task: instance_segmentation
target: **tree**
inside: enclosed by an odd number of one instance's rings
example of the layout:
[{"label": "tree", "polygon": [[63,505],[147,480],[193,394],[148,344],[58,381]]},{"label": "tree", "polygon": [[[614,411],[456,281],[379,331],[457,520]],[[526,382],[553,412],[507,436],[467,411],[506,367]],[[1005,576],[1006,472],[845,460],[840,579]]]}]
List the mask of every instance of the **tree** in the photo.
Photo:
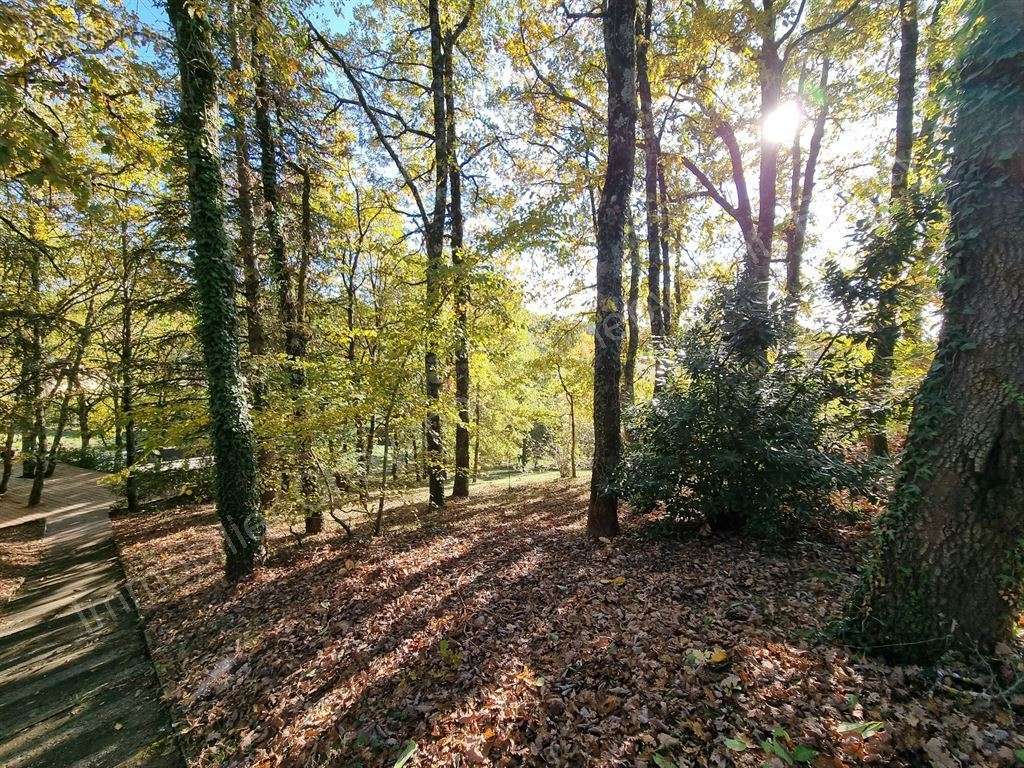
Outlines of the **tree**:
[{"label": "tree", "polygon": [[190,228],[194,248],[193,260],[198,296],[199,330],[208,379],[211,439],[215,458],[217,510],[224,533],[227,578],[234,581],[253,572],[265,532],[258,490],[253,435],[238,354],[234,267],[224,223],[224,190],[220,155],[217,74],[211,19],[199,8],[185,5],[184,0],[170,0],[167,7],[175,37],[181,90],[180,129],[188,164],[188,189],[191,213]]},{"label": "tree", "polygon": [[894,237],[890,247],[882,251],[884,260],[878,277],[881,289],[874,315],[871,340],[872,354],[870,369],[875,397],[880,404],[876,408],[873,428],[868,437],[869,448],[876,457],[889,454],[886,427],[889,410],[885,403],[891,393],[895,350],[900,333],[899,318],[899,292],[896,288],[914,254],[914,226],[899,228],[900,221],[910,219],[909,178],[914,149],[914,118],[919,30],[916,0],[899,0],[900,46],[896,114],[896,137],[891,176],[889,207],[894,232],[902,232],[903,237]]},{"label": "tree", "polygon": [[609,0],[602,16],[608,95],[607,120],[608,153],[597,221],[597,243],[594,377],[594,453],[587,530],[593,537],[606,537],[618,534],[618,496],[610,484],[621,454],[620,354],[623,318],[621,274],[622,270],[624,231],[634,173],[637,112],[636,97],[636,0]]},{"label": "tree", "polygon": [[661,384],[659,347],[663,344],[666,332],[663,299],[668,298],[667,293],[662,296],[661,259],[661,208],[659,204],[658,174],[661,161],[660,137],[655,129],[649,68],[649,50],[651,45],[652,31],[653,0],[646,0],[643,15],[643,27],[638,37],[636,56],[637,79],[644,152],[644,192],[648,261],[648,290],[647,301],[652,340],[655,350],[655,388]]},{"label": "tree", "polygon": [[931,662],[952,644],[963,644],[986,651],[1010,635],[1024,598],[1020,551],[1024,525],[1024,327],[1017,321],[1024,309],[1021,275],[1024,259],[1024,97],[1024,6],[1014,0],[977,0],[976,30],[962,57],[951,140],[952,164],[947,189],[952,222],[945,259],[944,303],[945,319],[936,357],[917,397],[897,488],[879,527],[875,548],[849,610],[849,632],[856,642],[898,661]]}]

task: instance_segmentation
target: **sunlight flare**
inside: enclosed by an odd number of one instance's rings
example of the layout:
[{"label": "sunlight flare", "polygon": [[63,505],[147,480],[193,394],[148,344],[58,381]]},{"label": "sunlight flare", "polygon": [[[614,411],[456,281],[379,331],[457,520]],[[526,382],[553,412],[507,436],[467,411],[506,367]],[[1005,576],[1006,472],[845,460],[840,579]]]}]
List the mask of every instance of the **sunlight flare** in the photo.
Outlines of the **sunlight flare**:
[{"label": "sunlight flare", "polygon": [[803,116],[801,108],[796,102],[788,101],[781,104],[765,116],[762,129],[763,137],[766,142],[780,144],[787,144],[791,142],[798,132]]}]

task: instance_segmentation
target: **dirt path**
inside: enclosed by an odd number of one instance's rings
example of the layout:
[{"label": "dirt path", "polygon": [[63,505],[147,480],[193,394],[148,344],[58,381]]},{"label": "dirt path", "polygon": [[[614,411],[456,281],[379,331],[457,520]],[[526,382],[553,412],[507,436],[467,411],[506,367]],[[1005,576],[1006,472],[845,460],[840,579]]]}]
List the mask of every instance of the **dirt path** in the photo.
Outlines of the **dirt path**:
[{"label": "dirt path", "polygon": [[0,764],[6,768],[178,768],[182,763],[153,667],[146,650],[136,609],[124,589],[124,578],[107,512],[114,496],[96,482],[102,475],[60,464],[52,480],[47,481],[42,504],[29,511],[25,506],[31,480],[12,479],[10,491],[0,500],[0,528],[44,516],[46,522],[42,560],[0,615]]}]

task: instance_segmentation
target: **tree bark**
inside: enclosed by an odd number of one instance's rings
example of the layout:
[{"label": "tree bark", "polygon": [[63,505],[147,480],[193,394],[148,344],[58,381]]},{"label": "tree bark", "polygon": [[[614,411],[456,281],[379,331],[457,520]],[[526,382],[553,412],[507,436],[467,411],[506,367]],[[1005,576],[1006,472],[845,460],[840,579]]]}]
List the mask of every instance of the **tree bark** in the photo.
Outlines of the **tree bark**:
[{"label": "tree bark", "polygon": [[450,164],[449,170],[451,203],[450,208],[451,227],[450,244],[456,284],[455,291],[455,351],[454,358],[457,419],[455,434],[455,467],[452,496],[458,498],[469,497],[469,462],[470,458],[469,399],[471,380],[469,349],[468,305],[470,300],[469,291],[468,267],[463,254],[464,223],[462,210],[461,169],[458,160],[458,145],[455,116],[454,93],[454,41],[450,39],[445,48],[445,87],[447,130]]},{"label": "tree bark", "polygon": [[[231,0],[229,7],[231,18],[230,42],[231,67],[239,81],[231,109],[238,191],[236,201],[239,220],[239,253],[243,271],[243,287],[245,307],[248,352],[256,359],[265,353],[265,338],[259,305],[259,273],[255,249],[255,235],[254,212],[247,117],[249,102],[243,78],[244,70],[240,48],[246,25],[253,23],[250,15],[239,11],[235,0]],[[253,405],[257,410],[265,405],[266,392],[259,375],[253,375]],[[249,40],[253,36],[250,29]]]},{"label": "tree bark", "polygon": [[621,278],[624,227],[634,175],[637,112],[636,97],[636,0],[608,0],[602,21],[608,90],[607,122],[608,154],[598,216],[597,247],[594,382],[594,453],[587,530],[593,537],[608,537],[618,534],[618,496],[613,486],[613,476],[621,455],[620,353],[623,327]]},{"label": "tree bark", "polygon": [[76,407],[79,425],[79,431],[82,451],[89,449],[91,445],[92,433],[90,425],[90,418],[92,406],[84,393],[79,393]]},{"label": "tree bark", "polygon": [[648,266],[647,274],[648,282],[647,303],[655,362],[655,390],[659,389],[662,383],[661,357],[664,340],[664,313],[662,304],[660,211],[658,201],[658,179],[659,138],[654,125],[652,98],[648,67],[648,56],[652,31],[653,0],[646,0],[642,27],[636,46],[636,67],[644,150],[644,176],[645,207]]},{"label": "tree bark", "polygon": [[635,392],[635,378],[636,360],[639,344],[639,327],[638,312],[640,259],[639,244],[635,229],[631,208],[627,215],[627,235],[630,258],[630,272],[626,308],[627,332],[628,330],[626,351],[622,374],[622,388],[621,397],[624,404],[629,405],[634,402]]},{"label": "tree bark", "polygon": [[670,262],[668,201],[663,159],[659,140],[657,148],[657,161],[659,200],[661,266],[662,284],[661,299],[663,314],[663,332],[666,337],[671,335],[674,321],[672,293],[672,271]]},{"label": "tree bark", "polygon": [[[43,364],[43,335],[41,310],[37,303],[33,306],[31,329],[31,359],[30,376],[32,400],[33,428],[33,481],[27,504],[30,508],[39,504],[42,496],[47,454],[46,447],[47,443],[44,419]],[[41,256],[34,248],[30,269],[30,279],[36,303],[41,295]]]},{"label": "tree bark", "polygon": [[[897,246],[908,249],[890,260],[889,273],[882,276],[883,287],[874,319],[872,334],[872,359],[869,366],[875,405],[872,428],[867,441],[871,453],[876,456],[886,456],[889,451],[886,427],[890,410],[887,403],[891,396],[894,365],[893,356],[900,336],[899,311],[893,291],[887,289],[889,284],[901,279],[905,267],[912,257],[914,238],[900,238]],[[897,93],[896,142],[891,176],[890,199],[890,215],[895,225],[898,218],[911,215],[907,208],[909,171],[913,153],[914,135],[913,125],[916,84],[918,37],[917,0],[899,0],[901,39]]]},{"label": "tree bark", "polygon": [[425,451],[429,489],[429,507],[436,509],[443,509],[446,474],[443,463],[443,447],[440,416],[438,405],[441,385],[437,349],[435,317],[441,312],[445,218],[448,195],[449,168],[446,109],[444,90],[445,68],[444,43],[441,28],[439,0],[428,0],[431,59],[430,65],[434,144],[434,194],[433,209],[426,234],[427,267],[426,272],[426,302],[428,321],[425,361],[426,392],[429,408],[425,426]]},{"label": "tree bark", "polygon": [[190,14],[183,0],[168,0],[168,13],[175,37],[181,83],[181,132],[187,157],[190,210],[190,232],[194,243],[193,264],[198,287],[199,331],[208,379],[211,433],[217,480],[217,510],[224,532],[227,578],[233,581],[253,572],[265,532],[258,491],[253,436],[238,355],[234,265],[224,223],[224,188],[220,157],[216,63],[210,19],[202,14]]},{"label": "tree bark", "polygon": [[122,221],[121,228],[121,249],[122,263],[121,286],[121,303],[122,325],[120,358],[121,400],[125,429],[126,504],[128,514],[133,515],[138,513],[138,498],[137,479],[133,470],[137,456],[134,411],[135,390],[134,381],[133,304],[133,296],[134,278],[131,255],[128,243],[127,225]]},{"label": "tree bark", "polygon": [[850,631],[855,640],[892,659],[917,663],[934,661],[952,644],[984,653],[1011,635],[1024,598],[1021,551],[1024,529],[1024,326],[1018,321],[1024,312],[1024,137],[1024,6],[1016,0],[982,0],[979,4],[980,30],[963,55],[951,143],[953,155],[948,190],[951,219],[943,290],[946,315],[936,358],[918,394],[894,499],[881,520],[876,547],[850,609]]}]

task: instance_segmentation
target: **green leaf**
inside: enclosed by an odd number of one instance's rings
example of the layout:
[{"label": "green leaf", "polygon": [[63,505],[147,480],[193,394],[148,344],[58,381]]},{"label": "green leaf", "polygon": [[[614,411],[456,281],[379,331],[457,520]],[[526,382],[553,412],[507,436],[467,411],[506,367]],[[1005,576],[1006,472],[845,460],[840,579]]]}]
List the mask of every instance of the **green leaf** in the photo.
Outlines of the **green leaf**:
[{"label": "green leaf", "polygon": [[858,733],[865,739],[883,730],[885,726],[884,722],[874,721],[867,721],[865,722],[845,722],[839,724],[838,729],[839,733]]},{"label": "green leaf", "polygon": [[724,741],[726,747],[733,751],[742,752],[750,748],[752,745],[742,738],[738,739],[725,738]]},{"label": "green leaf", "polygon": [[652,758],[654,764],[660,768],[678,768],[678,765],[671,759],[655,753]]},{"label": "green leaf", "polygon": [[793,749],[792,754],[793,757],[796,762],[809,763],[818,755],[818,752],[812,748],[804,745],[798,745]]},{"label": "green leaf", "polygon": [[1017,749],[1014,753],[1016,760],[1020,763],[1024,764],[1024,749]]},{"label": "green leaf", "polygon": [[406,744],[398,758],[394,764],[393,768],[403,768],[408,763],[418,750],[418,744],[414,741],[410,740]]},{"label": "green leaf", "polygon": [[787,748],[773,737],[762,742],[762,749],[767,753],[775,755],[784,761],[789,766],[795,765],[793,757]]}]

